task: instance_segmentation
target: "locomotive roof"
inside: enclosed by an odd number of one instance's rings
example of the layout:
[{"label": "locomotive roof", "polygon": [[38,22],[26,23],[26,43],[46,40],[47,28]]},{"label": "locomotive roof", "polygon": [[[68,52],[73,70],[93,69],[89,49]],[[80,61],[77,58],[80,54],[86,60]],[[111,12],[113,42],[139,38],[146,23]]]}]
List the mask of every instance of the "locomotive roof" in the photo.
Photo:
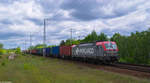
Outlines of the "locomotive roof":
[{"label": "locomotive roof", "polygon": [[86,43],[77,45],[78,46],[85,46],[90,45],[94,45],[96,43]]},{"label": "locomotive roof", "polygon": [[82,43],[76,46],[81,46],[94,45],[99,45],[103,43],[106,44],[104,43],[109,43],[110,42],[114,44],[116,43],[113,41],[98,41],[96,42],[86,43]]}]

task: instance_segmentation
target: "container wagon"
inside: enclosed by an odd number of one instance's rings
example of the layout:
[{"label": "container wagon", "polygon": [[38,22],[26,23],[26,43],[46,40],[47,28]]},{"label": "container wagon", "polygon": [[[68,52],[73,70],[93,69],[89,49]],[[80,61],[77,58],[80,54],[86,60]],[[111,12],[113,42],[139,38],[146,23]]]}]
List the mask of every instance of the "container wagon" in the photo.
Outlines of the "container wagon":
[{"label": "container wagon", "polygon": [[71,58],[72,54],[72,47],[76,45],[71,45],[73,46],[60,46],[60,57],[65,58]]},{"label": "container wagon", "polygon": [[31,52],[31,54],[36,54],[37,50],[36,52],[36,49],[32,49]]},{"label": "container wagon", "polygon": [[43,48],[38,48],[37,51],[37,55],[42,55],[43,53]]},{"label": "container wagon", "polygon": [[59,46],[54,46],[56,47],[52,47],[52,56],[57,57],[59,57],[60,51],[60,50]]},{"label": "container wagon", "polygon": [[46,56],[50,56],[51,48],[45,48],[46,53],[45,51],[46,55]]}]

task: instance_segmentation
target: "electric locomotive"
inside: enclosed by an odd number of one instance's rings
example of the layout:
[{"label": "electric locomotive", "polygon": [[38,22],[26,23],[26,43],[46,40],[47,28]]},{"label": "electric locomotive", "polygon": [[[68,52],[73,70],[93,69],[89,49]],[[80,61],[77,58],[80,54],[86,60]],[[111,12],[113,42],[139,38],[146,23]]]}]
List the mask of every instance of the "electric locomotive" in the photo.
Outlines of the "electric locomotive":
[{"label": "electric locomotive", "polygon": [[76,45],[76,46],[72,48],[72,57],[77,58],[79,58],[87,60],[92,60],[90,59],[97,61],[101,61],[107,63],[112,63],[117,62],[119,58],[118,53],[118,49],[116,43],[112,41],[99,41],[101,42],[88,43]]}]

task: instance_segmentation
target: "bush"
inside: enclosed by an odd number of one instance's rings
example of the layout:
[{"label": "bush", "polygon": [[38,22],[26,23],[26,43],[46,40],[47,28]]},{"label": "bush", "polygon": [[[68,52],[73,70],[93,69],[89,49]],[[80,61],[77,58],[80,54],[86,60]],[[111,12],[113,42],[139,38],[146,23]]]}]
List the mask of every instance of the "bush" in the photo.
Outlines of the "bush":
[{"label": "bush", "polygon": [[16,48],[15,54],[16,53],[17,54],[21,54],[21,50],[20,47]]},{"label": "bush", "polygon": [[1,48],[0,50],[0,55],[4,54],[3,53],[3,50]]},{"label": "bush", "polygon": [[4,62],[2,62],[1,65],[4,66],[7,64]]}]

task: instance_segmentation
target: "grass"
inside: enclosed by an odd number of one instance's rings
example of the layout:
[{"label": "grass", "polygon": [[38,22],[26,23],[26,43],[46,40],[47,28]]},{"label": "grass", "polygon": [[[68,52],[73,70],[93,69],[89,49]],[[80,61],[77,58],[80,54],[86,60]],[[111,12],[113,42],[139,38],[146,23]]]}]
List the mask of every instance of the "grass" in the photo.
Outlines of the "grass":
[{"label": "grass", "polygon": [[115,73],[103,71],[98,70],[72,63],[69,63],[65,61],[57,59],[46,58],[42,57],[32,56],[26,55],[28,56],[19,56],[13,60],[9,60],[7,59],[7,55],[0,57],[0,82],[3,81],[9,81],[13,83],[150,83],[150,80],[145,79],[141,79],[130,76],[117,74]]}]

